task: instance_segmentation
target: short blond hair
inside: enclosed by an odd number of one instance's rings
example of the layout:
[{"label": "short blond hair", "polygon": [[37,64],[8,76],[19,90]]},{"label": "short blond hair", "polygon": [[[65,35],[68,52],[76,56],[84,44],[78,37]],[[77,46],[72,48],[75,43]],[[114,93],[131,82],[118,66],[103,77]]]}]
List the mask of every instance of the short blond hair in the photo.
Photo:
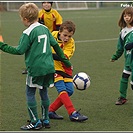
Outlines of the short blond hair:
[{"label": "short blond hair", "polygon": [[38,16],[39,10],[36,4],[32,3],[26,3],[22,5],[19,9],[19,13],[22,18],[25,18],[29,20],[29,22],[32,22],[38,19]]}]

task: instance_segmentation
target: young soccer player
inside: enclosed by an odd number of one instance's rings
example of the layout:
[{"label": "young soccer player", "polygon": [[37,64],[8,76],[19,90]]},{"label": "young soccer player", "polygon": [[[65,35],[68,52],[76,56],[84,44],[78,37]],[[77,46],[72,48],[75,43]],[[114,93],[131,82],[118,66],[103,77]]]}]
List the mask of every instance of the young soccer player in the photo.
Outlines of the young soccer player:
[{"label": "young soccer player", "polygon": [[[71,67],[71,64],[66,57],[65,57],[63,52],[47,27],[39,23],[38,22],[38,7],[33,3],[26,3],[21,6],[19,10],[20,16],[23,23],[27,28],[28,29],[24,30],[20,38],[19,43],[17,47],[13,47],[8,45],[3,42],[0,42],[0,49],[5,52],[16,55],[20,55],[25,54],[25,62],[28,72],[26,80],[26,94],[27,108],[29,113],[30,119],[29,124],[21,127],[22,130],[39,129],[43,126],[46,128],[50,128],[49,121],[48,111],[49,105],[49,99],[47,91],[47,86],[48,88],[50,84],[54,82],[54,72],[55,74],[54,63],[51,49],[51,45],[60,58],[65,64],[67,67]],[[37,106],[37,102],[35,96],[36,90],[38,87],[41,100],[42,118],[42,122],[39,118],[38,115]]]},{"label": "young soccer player", "polygon": [[128,38],[133,31],[133,8],[131,7],[128,7],[124,8],[121,14],[118,24],[121,29],[118,41],[116,53],[112,56],[111,61],[112,62],[113,62],[119,59],[122,55],[124,52],[125,62],[124,68],[120,82],[120,89],[119,87],[120,97],[118,99],[115,104],[118,105],[122,105],[127,102],[127,98],[126,100],[127,94],[128,82],[130,74],[131,74],[130,61],[130,56],[131,52],[125,50],[125,43]]},{"label": "young soccer player", "polygon": [[[43,2],[42,3],[42,8],[39,12],[38,18],[40,19],[38,20],[39,22],[40,23],[48,27],[48,28],[51,32],[54,31],[59,30],[59,28],[62,23],[62,17],[57,10],[53,9],[52,6],[53,2],[45,1]],[[27,69],[26,69],[22,71],[22,74],[27,74]]]},{"label": "young soccer player", "polygon": [[133,31],[129,36],[126,42],[125,49],[128,50],[126,51],[131,53],[129,58],[130,60],[131,76],[131,83],[130,81],[131,85],[131,89],[133,90]]},{"label": "young soccer player", "polygon": [[42,8],[39,12],[39,22],[43,24],[48,27],[51,32],[54,31],[58,31],[60,26],[62,23],[62,17],[57,10],[53,9],[52,6],[53,2],[45,1],[43,2],[42,3]]},{"label": "young soccer player", "polygon": [[[54,86],[56,87],[58,94],[58,96],[53,103],[52,102],[49,108],[49,118],[54,119],[63,119],[63,116],[57,115],[56,111],[63,105],[64,105],[66,109],[68,114],[71,121],[77,121],[79,122],[87,120],[89,118],[86,116],[82,115],[77,111],[76,110],[70,98],[70,97],[73,93],[74,89],[73,85],[72,72],[72,68],[66,68],[66,67],[55,52],[54,49],[52,49],[53,53],[54,63],[56,72],[55,75],[55,81]],[[75,51],[75,42],[73,38],[71,37],[74,35],[75,31],[75,24],[71,21],[64,21],[60,27],[59,31],[56,31],[52,32],[52,34],[57,41],[59,45],[62,49],[66,57],[70,60],[73,55]]]}]

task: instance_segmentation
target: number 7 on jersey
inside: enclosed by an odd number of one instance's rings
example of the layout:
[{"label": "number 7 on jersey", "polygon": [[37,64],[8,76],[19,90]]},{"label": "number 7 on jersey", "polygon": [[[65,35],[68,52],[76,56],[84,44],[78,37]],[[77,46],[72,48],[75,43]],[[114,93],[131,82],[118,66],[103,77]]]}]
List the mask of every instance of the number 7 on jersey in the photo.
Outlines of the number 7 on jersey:
[{"label": "number 7 on jersey", "polygon": [[42,35],[38,36],[38,42],[42,41],[41,40],[41,39],[45,39],[44,40],[43,53],[47,52],[46,51],[47,38],[47,37],[46,33],[45,35]]}]

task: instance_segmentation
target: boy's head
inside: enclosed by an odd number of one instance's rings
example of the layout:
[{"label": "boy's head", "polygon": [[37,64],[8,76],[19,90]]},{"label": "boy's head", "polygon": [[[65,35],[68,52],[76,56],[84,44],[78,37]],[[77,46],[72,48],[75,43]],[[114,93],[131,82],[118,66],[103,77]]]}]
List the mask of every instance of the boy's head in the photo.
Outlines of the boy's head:
[{"label": "boy's head", "polygon": [[68,20],[69,21],[64,21],[61,25],[59,29],[59,36],[63,43],[67,43],[71,38],[74,34],[76,29],[75,25],[72,21]]},{"label": "boy's head", "polygon": [[25,3],[27,4],[23,4],[19,9],[19,13],[21,18],[23,22],[26,21],[30,23],[33,23],[38,20],[38,15],[39,11],[37,5],[33,3]]},{"label": "boy's head", "polygon": [[43,3],[42,1],[42,6],[44,10],[48,11],[51,10],[53,2],[45,1]]}]

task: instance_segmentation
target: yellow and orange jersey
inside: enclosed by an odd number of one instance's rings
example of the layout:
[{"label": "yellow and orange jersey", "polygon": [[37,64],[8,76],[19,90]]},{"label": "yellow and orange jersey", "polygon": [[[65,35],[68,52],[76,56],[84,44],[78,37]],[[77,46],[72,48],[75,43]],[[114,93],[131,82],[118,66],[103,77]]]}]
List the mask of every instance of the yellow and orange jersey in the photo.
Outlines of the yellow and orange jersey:
[{"label": "yellow and orange jersey", "polygon": [[[55,77],[55,82],[59,81],[60,80],[64,80],[66,82],[72,82],[72,78],[68,78],[70,77],[69,76],[71,77],[72,77],[72,68],[67,68],[64,64],[63,62],[54,60],[54,64],[55,68],[56,71],[63,74],[64,76],[61,76],[60,74],[56,74]],[[72,38],[65,44],[63,44],[61,40],[58,39],[58,35],[59,31],[53,31],[52,34],[55,39],[58,43],[58,44],[62,49],[66,57],[70,60],[73,55],[75,51],[75,42],[73,38]],[[52,49],[52,53],[54,54],[55,52],[53,48]],[[68,75],[68,76],[66,76],[64,75]]]},{"label": "yellow and orange jersey", "polygon": [[57,30],[56,27],[61,25],[63,20],[62,21],[62,16],[59,14],[57,10],[53,9],[52,9],[48,12],[43,9],[42,8],[39,12],[39,14],[38,18],[44,21],[44,25],[48,27],[48,28],[51,32]]}]

